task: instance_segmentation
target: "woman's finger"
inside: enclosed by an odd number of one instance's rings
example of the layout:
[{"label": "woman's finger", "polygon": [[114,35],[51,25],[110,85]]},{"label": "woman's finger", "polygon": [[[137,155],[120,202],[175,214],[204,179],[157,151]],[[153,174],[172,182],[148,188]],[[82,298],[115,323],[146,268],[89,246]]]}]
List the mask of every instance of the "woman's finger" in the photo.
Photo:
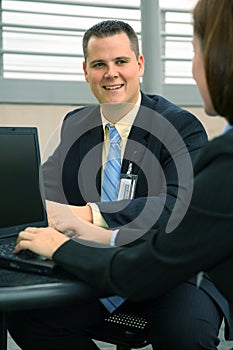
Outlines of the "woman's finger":
[{"label": "woman's finger", "polygon": [[28,231],[21,231],[18,235],[17,242],[19,242],[23,240],[32,240],[35,234],[34,232]]},{"label": "woman's finger", "polygon": [[14,249],[14,253],[18,253],[22,250],[31,248],[30,247],[31,241],[29,240],[19,240],[21,241],[17,241],[17,243]]},{"label": "woman's finger", "polygon": [[34,227],[28,227],[23,231],[21,232],[25,232],[36,233],[40,231],[41,231],[42,228]]}]

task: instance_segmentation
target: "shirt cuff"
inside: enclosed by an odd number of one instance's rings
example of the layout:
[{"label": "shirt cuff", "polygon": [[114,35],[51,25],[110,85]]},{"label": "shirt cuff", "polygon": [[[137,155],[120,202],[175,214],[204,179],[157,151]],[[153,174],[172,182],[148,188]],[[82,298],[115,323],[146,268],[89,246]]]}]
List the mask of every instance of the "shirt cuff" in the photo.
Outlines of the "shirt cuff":
[{"label": "shirt cuff", "polygon": [[112,233],[110,241],[110,245],[111,247],[115,247],[115,242],[117,235],[119,231],[119,229],[115,229],[117,230],[113,230]]},{"label": "shirt cuff", "polygon": [[95,224],[97,226],[105,228],[108,228],[108,226],[101,213],[98,206],[94,203],[87,203],[87,205],[91,208],[92,212],[93,220],[93,224]]}]

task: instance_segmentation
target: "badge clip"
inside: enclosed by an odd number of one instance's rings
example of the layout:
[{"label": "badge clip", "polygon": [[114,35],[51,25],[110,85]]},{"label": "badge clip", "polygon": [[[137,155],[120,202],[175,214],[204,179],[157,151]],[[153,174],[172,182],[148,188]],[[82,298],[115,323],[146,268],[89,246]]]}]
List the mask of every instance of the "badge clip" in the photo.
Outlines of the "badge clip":
[{"label": "badge clip", "polygon": [[127,199],[133,199],[134,197],[138,176],[132,174],[132,166],[134,165],[130,161],[127,172],[126,174],[121,174],[119,186],[118,199],[118,200]]}]

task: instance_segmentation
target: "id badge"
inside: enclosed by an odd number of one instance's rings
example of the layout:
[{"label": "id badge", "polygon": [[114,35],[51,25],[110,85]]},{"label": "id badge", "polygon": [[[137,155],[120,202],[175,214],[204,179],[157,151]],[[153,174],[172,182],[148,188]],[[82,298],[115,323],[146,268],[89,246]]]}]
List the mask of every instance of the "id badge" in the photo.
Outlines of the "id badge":
[{"label": "id badge", "polygon": [[133,199],[134,197],[138,176],[136,175],[131,174],[132,167],[132,163],[130,163],[129,169],[127,173],[128,174],[121,174],[119,186],[118,199],[118,200],[127,199]]}]

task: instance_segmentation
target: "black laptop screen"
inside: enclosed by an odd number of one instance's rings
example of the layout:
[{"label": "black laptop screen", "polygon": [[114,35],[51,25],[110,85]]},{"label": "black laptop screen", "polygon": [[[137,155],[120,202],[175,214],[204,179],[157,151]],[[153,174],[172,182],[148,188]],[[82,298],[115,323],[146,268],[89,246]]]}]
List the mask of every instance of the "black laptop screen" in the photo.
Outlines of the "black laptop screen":
[{"label": "black laptop screen", "polygon": [[4,128],[0,128],[0,229],[11,228],[16,231],[30,225],[41,225],[46,224],[46,215],[43,201],[41,195],[39,168],[40,164],[39,149],[37,137],[37,133],[35,128]]}]

